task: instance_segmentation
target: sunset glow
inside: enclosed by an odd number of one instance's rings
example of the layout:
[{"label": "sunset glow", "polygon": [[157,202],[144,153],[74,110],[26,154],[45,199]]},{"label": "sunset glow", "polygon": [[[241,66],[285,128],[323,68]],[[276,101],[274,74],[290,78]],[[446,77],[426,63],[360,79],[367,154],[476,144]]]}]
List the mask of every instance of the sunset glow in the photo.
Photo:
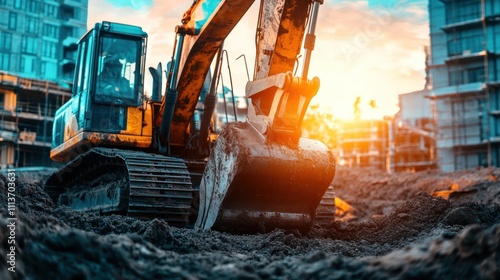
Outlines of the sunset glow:
[{"label": "sunset glow", "polygon": [[[360,109],[362,119],[380,118],[386,115],[392,115],[398,111],[398,94],[423,89],[425,75],[424,46],[429,45],[428,34],[427,1],[331,1],[325,0],[320,9],[320,15],[317,30],[316,46],[313,54],[309,76],[319,76],[321,85],[318,95],[311,102],[320,105],[321,110],[330,112],[336,117],[344,119],[353,119],[354,103],[357,96],[361,98]],[[155,67],[159,61],[165,65],[171,57],[175,35],[174,28],[179,24],[183,12],[191,5],[192,1],[106,1],[89,0],[88,27],[103,20],[113,21],[141,26],[149,34],[147,67]],[[253,70],[253,61],[255,56],[254,35],[258,9],[258,0],[224,43],[230,58],[236,95],[244,95],[244,88],[247,78],[243,59],[235,60],[244,53],[251,74]],[[150,89],[149,77],[146,77],[146,91]],[[369,104],[372,99],[377,106],[373,109]]]}]

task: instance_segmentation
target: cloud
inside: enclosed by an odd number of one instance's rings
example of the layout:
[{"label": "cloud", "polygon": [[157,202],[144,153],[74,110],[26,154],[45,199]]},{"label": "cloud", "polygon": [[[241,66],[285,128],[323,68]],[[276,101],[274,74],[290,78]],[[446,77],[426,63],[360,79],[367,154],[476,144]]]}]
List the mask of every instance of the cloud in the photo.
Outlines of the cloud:
[{"label": "cloud", "polygon": [[429,44],[427,23],[422,20],[422,16],[407,17],[409,13],[422,15],[428,13],[418,4],[397,4],[391,8],[384,7],[370,8],[366,1],[343,1],[333,5],[321,7],[317,31],[318,31],[316,48],[313,54],[311,74],[316,75],[321,79],[321,87],[317,97],[313,98],[313,103],[327,104],[333,109],[333,114],[346,118],[353,118],[353,105],[357,96],[362,97],[362,103],[374,99],[380,108],[380,115],[387,114],[394,114],[397,110],[398,94],[409,92],[422,89],[424,85],[425,54],[422,47]]}]

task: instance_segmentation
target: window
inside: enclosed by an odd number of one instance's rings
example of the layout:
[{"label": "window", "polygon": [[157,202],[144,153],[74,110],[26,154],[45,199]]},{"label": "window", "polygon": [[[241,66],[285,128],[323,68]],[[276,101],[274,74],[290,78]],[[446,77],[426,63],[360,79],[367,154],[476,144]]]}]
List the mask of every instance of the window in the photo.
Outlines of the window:
[{"label": "window", "polygon": [[43,29],[43,35],[48,37],[55,38],[59,38],[59,27],[55,25],[49,24],[44,24]]},{"label": "window", "polygon": [[0,50],[9,50],[11,49],[12,35],[13,34],[2,32],[0,32]]},{"label": "window", "polygon": [[6,9],[2,9],[0,5],[0,25],[2,28],[0,29],[7,29],[9,25],[9,11]]},{"label": "window", "polygon": [[9,29],[12,30],[16,30],[17,24],[17,14],[13,12],[10,12],[9,15]]},{"label": "window", "polygon": [[69,26],[63,26],[61,29],[61,37],[64,38],[69,37],[73,37],[73,28]]},{"label": "window", "polygon": [[44,15],[48,17],[50,17],[57,18],[58,14],[58,7],[54,5],[46,3],[44,5]]},{"label": "window", "polygon": [[52,58],[56,58],[57,43],[47,41],[43,41],[42,48],[42,56],[45,57]]},{"label": "window", "polygon": [[25,9],[25,5],[24,0],[13,0],[14,2],[14,6],[16,9],[20,9],[24,10]]},{"label": "window", "polygon": [[97,70],[98,76],[97,80],[95,100],[101,102],[109,103],[119,98],[127,104],[137,104],[138,100],[136,85],[141,75],[139,67],[141,62],[141,46],[142,42],[136,38],[116,37],[107,36],[101,38],[99,56],[97,59]]},{"label": "window", "polygon": [[455,70],[453,71],[449,71],[449,84],[450,86],[463,84],[464,82],[463,75],[463,71],[461,70]]},{"label": "window", "polygon": [[477,19],[481,18],[481,0],[469,0],[467,1],[452,1],[446,2],[446,20],[447,24],[451,24],[459,22]]},{"label": "window", "polygon": [[63,6],[60,11],[61,13],[60,19],[65,20],[69,20],[75,18],[74,15],[74,10],[75,8],[67,6]]},{"label": "window", "polygon": [[468,69],[450,70],[449,73],[449,85],[451,86],[470,83],[480,82],[484,82],[485,80],[485,75],[484,66],[476,66],[478,67],[466,68]]},{"label": "window", "polygon": [[[86,51],[85,58],[85,65],[83,81],[83,90],[87,90],[89,77],[91,75],[91,71],[90,67],[91,63],[93,48],[93,44],[89,44],[89,45]],[[93,38],[93,36],[90,36],[89,38],[89,42],[92,42]]]},{"label": "window", "polygon": [[26,19],[26,33],[31,34],[38,34],[39,32],[39,19],[33,17],[27,16]]},{"label": "window", "polygon": [[34,0],[28,0],[27,3],[27,12],[34,13],[39,13],[39,2]]},{"label": "window", "polygon": [[74,11],[74,19],[82,21],[86,21],[86,17],[87,15],[86,11],[81,9],[75,8]]},{"label": "window", "polygon": [[485,70],[483,66],[479,67],[477,67],[468,69],[466,70],[467,76],[467,82],[469,83],[480,82],[484,82],[485,80]]},{"label": "window", "polygon": [[9,53],[6,53],[0,52],[0,69],[9,71],[10,69],[10,57]]},{"label": "window", "polygon": [[20,68],[20,72],[23,73],[30,74],[34,74],[36,69],[36,58],[32,56],[28,56],[24,55],[21,58]]},{"label": "window", "polygon": [[78,72],[76,74],[77,88],[76,93],[82,92],[87,89],[89,76],[91,75],[90,65],[92,56],[93,45],[88,42],[93,42],[93,36],[88,36],[81,44],[79,51],[79,56],[80,54],[79,60],[77,66],[78,68],[74,70]]},{"label": "window", "polygon": [[481,29],[474,30],[465,30],[456,32],[452,34],[448,35],[448,55],[451,56],[460,55],[464,55],[481,52],[484,49],[483,44],[483,35]]},{"label": "window", "polygon": [[24,53],[33,54],[37,54],[37,38],[33,37],[24,37],[22,38],[21,51]]},{"label": "window", "polygon": [[44,78],[49,79],[55,79],[57,76],[57,63],[53,62],[43,61],[41,64],[41,74]]},{"label": "window", "polygon": [[79,20],[80,18],[81,13],[79,9],[75,9],[74,12],[74,19],[75,19]]},{"label": "window", "polygon": [[75,73],[75,81],[77,82],[75,86],[76,86],[76,90],[73,92],[76,94],[81,92],[82,90],[82,77],[85,76],[83,65],[84,65],[85,58],[87,51],[87,47],[88,39],[87,39],[81,43],[79,50],[79,55],[80,55],[78,63],[77,61],[77,66],[78,68],[74,70],[78,72]]}]

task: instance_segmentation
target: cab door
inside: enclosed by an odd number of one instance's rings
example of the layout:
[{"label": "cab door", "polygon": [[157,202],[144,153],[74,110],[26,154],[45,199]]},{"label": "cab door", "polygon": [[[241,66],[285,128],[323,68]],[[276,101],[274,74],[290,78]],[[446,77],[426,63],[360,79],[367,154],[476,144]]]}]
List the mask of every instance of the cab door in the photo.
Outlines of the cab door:
[{"label": "cab door", "polygon": [[143,47],[143,43],[144,39],[142,37],[102,32],[97,40],[98,42],[98,47],[95,59],[96,65],[95,69],[92,99],[92,120],[90,126],[92,131],[101,132],[140,135],[142,126],[142,113],[141,109],[142,101],[142,85],[143,78],[142,67],[144,62]]},{"label": "cab door", "polygon": [[94,33],[90,32],[80,41],[79,46],[77,60],[75,68],[75,74],[72,93],[71,111],[66,121],[67,125],[66,137],[70,138],[85,129],[86,125],[86,115],[89,110],[89,98],[90,78],[92,74],[92,58]]}]

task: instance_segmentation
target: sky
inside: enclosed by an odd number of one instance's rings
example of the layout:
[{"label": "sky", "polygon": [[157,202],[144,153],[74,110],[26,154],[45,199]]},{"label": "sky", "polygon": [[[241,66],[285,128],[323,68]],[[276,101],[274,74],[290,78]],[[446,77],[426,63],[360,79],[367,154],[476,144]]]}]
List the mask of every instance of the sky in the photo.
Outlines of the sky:
[{"label": "sky", "polygon": [[[320,9],[316,32],[316,45],[312,55],[309,77],[318,76],[321,81],[320,90],[311,103],[341,119],[352,119],[356,97],[361,97],[361,107],[362,119],[380,118],[386,115],[394,115],[398,110],[398,95],[423,89],[425,82],[425,58],[424,47],[429,45],[429,36],[427,0],[325,0]],[[88,27],[104,20],[139,25],[149,34],[148,44],[147,67],[155,67],[160,61],[164,66],[171,58],[175,36],[174,27],[180,24],[181,15],[192,5],[192,0],[173,1],[147,0],[89,0]],[[244,95],[244,88],[247,80],[244,59],[239,57],[243,54],[252,74],[255,56],[254,35],[257,18],[259,1],[256,1],[226,40],[224,46],[228,53],[233,76],[234,93],[238,95]],[[371,100],[375,100],[376,108],[372,108],[368,105]],[[146,91],[151,79],[146,77]]]}]

